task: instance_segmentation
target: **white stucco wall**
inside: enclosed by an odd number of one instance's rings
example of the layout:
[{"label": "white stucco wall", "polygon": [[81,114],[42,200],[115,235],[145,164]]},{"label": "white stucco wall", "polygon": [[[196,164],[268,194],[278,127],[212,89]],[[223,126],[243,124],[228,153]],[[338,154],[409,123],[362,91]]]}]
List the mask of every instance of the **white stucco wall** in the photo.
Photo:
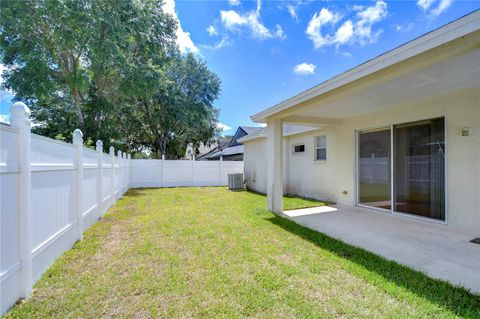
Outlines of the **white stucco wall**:
[{"label": "white stucco wall", "polygon": [[[444,116],[446,121],[447,165],[446,169],[447,183],[447,227],[475,235],[480,235],[480,91],[472,89],[446,96],[442,96],[401,106],[385,111],[347,120],[338,126],[333,126],[315,131],[284,138],[286,160],[284,162],[286,170],[285,189],[287,193],[331,201],[348,205],[356,205],[355,131],[374,128]],[[265,138],[245,142],[245,171],[247,178],[253,174],[256,182],[248,186],[260,192],[266,192],[266,173]],[[314,136],[327,135],[327,161],[314,161]],[[291,150],[292,144],[305,143],[305,155],[293,155]],[[471,135],[467,137],[460,136],[462,127],[471,127]]]},{"label": "white stucco wall", "polygon": [[265,138],[261,138],[257,139],[244,143],[244,168],[247,187],[248,189],[262,193],[267,193],[267,175],[266,152],[266,147]]}]

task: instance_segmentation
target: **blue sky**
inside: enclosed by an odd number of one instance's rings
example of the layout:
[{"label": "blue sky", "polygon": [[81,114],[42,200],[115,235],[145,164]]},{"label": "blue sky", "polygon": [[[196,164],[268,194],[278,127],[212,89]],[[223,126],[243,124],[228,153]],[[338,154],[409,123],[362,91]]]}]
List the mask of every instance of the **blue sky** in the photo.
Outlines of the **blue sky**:
[{"label": "blue sky", "polygon": [[[239,0],[221,1],[180,1],[166,0],[165,10],[175,15],[179,20],[178,41],[181,51],[195,51],[222,80],[222,93],[216,105],[221,111],[220,122],[233,129],[224,132],[231,135],[238,125],[254,125],[249,117],[254,114],[353,67],[479,8],[480,1],[425,0],[409,1],[246,1]],[[9,94],[2,93],[0,97],[0,114],[7,114]]]}]

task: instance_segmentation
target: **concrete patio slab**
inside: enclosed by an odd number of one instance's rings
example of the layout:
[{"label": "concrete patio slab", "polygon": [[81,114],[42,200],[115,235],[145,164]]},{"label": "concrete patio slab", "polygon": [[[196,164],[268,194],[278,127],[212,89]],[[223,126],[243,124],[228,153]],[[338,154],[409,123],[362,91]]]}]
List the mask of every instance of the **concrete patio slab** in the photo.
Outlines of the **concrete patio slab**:
[{"label": "concrete patio slab", "polygon": [[480,245],[469,242],[474,238],[466,234],[450,231],[444,224],[384,212],[380,212],[364,208],[345,206],[333,207],[323,206],[321,207],[304,209],[284,212],[287,218],[297,223],[353,245],[357,246],[425,273],[430,277],[446,280],[452,284],[462,286],[480,295]]},{"label": "concrete patio slab", "polygon": [[285,214],[290,217],[295,217],[309,215],[322,213],[333,212],[338,210],[339,209],[329,206],[316,206],[318,207],[314,207],[301,209],[290,210],[284,211],[284,215]]}]

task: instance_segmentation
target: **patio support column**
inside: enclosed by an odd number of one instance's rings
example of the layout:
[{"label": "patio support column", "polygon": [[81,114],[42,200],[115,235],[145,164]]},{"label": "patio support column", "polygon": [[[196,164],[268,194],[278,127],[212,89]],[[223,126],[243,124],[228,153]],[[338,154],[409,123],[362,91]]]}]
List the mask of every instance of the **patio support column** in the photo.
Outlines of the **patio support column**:
[{"label": "patio support column", "polygon": [[267,172],[268,170],[267,179],[267,195],[268,209],[276,213],[283,213],[283,169],[282,165],[283,159],[282,143],[283,137],[283,124],[281,119],[269,119],[267,123]]}]

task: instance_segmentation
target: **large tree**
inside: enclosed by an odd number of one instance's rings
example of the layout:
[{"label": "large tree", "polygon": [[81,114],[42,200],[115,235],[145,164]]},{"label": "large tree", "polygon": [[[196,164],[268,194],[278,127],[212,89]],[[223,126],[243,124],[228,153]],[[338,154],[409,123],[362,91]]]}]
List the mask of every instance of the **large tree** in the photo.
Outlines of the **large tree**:
[{"label": "large tree", "polygon": [[217,110],[213,106],[213,101],[218,97],[220,83],[217,77],[192,55],[180,55],[175,44],[175,19],[162,11],[162,2],[154,0],[77,0],[73,1],[53,0],[31,0],[27,1],[5,1],[1,3],[0,36],[0,55],[8,70],[4,73],[5,87],[13,90],[18,100],[25,101],[31,108],[38,133],[52,137],[58,136],[69,137],[74,128],[79,127],[90,140],[101,139],[105,141],[106,146],[113,144],[117,147],[152,150],[157,154],[166,154],[170,157],[178,157],[187,142],[209,141],[216,133]]},{"label": "large tree", "polygon": [[[144,70],[151,67],[154,63],[138,63],[138,76],[144,76],[155,75],[145,81],[132,81],[127,84],[131,86],[127,90],[140,90],[134,94],[126,96],[127,101],[122,104],[123,108],[120,114],[129,116],[120,122],[129,123],[124,126],[125,131],[124,135],[134,148],[140,148],[148,145],[154,156],[159,157],[163,154],[172,159],[183,157],[188,143],[192,143],[197,146],[201,143],[208,143],[218,136],[219,131],[216,125],[218,121],[218,111],[213,104],[220,92],[220,79],[206,67],[205,63],[197,60],[192,54],[175,56],[165,70],[161,69]],[[149,84],[141,87],[137,84],[146,82]]]}]

